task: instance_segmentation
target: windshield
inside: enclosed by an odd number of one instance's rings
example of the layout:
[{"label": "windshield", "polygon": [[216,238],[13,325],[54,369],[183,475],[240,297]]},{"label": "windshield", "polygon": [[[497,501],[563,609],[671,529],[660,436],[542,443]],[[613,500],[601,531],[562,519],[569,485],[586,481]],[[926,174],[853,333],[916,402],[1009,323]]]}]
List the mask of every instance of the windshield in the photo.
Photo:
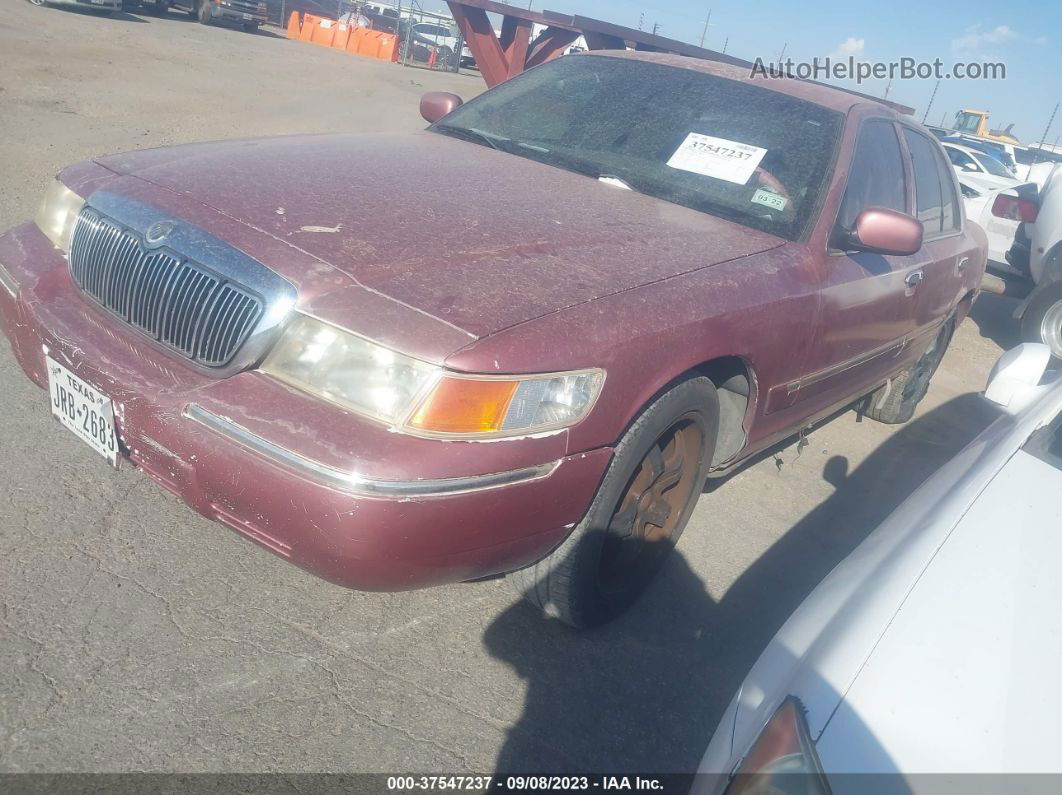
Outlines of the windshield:
[{"label": "windshield", "polygon": [[499,86],[458,109],[432,128],[439,132],[455,134],[525,157],[594,177],[612,177],[643,193],[790,239],[799,238],[815,214],[830,171],[843,122],[842,115],[782,93],[687,69],[609,56],[572,56],[558,59]]},{"label": "windshield", "polygon": [[1001,177],[1010,177],[1012,176],[1001,162],[997,160],[990,155],[979,152],[974,152],[973,155],[977,160],[990,174]]}]

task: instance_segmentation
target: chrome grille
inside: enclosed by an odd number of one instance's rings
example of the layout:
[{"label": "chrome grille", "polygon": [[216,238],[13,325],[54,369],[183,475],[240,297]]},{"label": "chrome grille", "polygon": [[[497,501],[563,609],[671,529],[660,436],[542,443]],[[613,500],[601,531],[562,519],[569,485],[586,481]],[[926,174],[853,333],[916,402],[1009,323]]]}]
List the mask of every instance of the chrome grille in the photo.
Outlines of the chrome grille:
[{"label": "chrome grille", "polygon": [[145,248],[139,234],[86,207],[80,214],[73,229],[69,253],[70,272],[76,284],[92,298],[115,315],[163,345],[200,364],[211,367],[221,367],[230,362],[256,326],[263,313],[263,303],[258,297],[201,266],[168,250]]}]

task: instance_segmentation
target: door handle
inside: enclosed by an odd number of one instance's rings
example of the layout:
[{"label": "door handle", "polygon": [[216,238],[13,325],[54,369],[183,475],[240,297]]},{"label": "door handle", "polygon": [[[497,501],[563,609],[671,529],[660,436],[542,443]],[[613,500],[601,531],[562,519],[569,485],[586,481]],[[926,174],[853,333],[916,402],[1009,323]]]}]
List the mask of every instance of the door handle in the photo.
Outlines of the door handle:
[{"label": "door handle", "polygon": [[905,284],[909,291],[913,291],[924,280],[924,273],[921,269],[908,274],[905,279]]},{"label": "door handle", "polygon": [[968,263],[970,257],[962,257],[959,261],[957,265],[957,271],[959,274],[963,274]]}]

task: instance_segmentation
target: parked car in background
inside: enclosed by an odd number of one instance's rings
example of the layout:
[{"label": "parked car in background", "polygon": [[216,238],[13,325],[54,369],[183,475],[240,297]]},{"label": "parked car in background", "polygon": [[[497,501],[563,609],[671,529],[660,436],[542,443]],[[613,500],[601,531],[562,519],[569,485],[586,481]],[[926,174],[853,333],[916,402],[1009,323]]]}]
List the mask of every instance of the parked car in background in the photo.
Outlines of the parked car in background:
[{"label": "parked car in background", "polygon": [[1021,207],[1016,209],[1028,219],[1025,246],[1020,238],[1008,253],[1007,260],[1013,267],[1023,270],[1034,288],[1014,312],[1021,325],[1023,340],[1047,344],[1054,356],[1062,360],[1062,164],[1053,164],[1039,191],[1035,207]]},{"label": "parked car in background", "polygon": [[1026,147],[1015,147],[1016,173],[1020,179],[1041,182],[1032,176],[1031,169],[1044,170],[1046,165],[1049,170],[1051,164],[1062,162],[1062,154],[1043,148],[1032,146]]},{"label": "parked car in background", "polygon": [[255,32],[260,25],[268,22],[268,6],[264,0],[172,0],[171,7],[185,11],[201,24],[208,25],[220,20],[238,23],[246,32]]},{"label": "parked car in background", "polygon": [[[202,513],[326,579],[364,590],[407,589],[510,573],[519,591],[549,614],[578,627],[606,621],[638,598],[682,532],[710,474],[718,475],[854,402],[866,417],[894,424],[910,419],[953,335],[978,293],[987,257],[984,232],[963,218],[956,179],[937,140],[909,116],[841,89],[797,80],[762,81],[738,66],[648,52],[600,51],[552,59],[464,103],[453,94],[428,93],[420,105],[429,129],[409,135],[289,137],[192,145],[105,156],[64,169],[48,190],[36,220],[0,236],[0,323],[24,372],[43,389],[59,422],[113,464],[130,461]],[[425,173],[447,190],[425,190]]]},{"label": "parked car in background", "polygon": [[465,59],[460,53],[459,44],[463,44],[456,29],[434,22],[418,22],[411,18],[403,18],[399,24],[400,47],[400,58],[404,61],[408,57],[421,62],[430,63],[452,69]]},{"label": "parked car in background", "polygon": [[[971,221],[979,224],[985,231],[988,241],[988,264],[990,268],[1003,271],[1010,275],[1022,278],[1029,278],[1028,265],[1028,232],[1038,212],[1039,194],[1037,186],[1032,183],[1020,183],[1011,188],[998,188],[990,189],[970,184],[964,174],[959,180],[966,216]],[[1020,250],[1024,250],[1024,266],[1018,259]]]},{"label": "parked car in background", "polygon": [[[1009,774],[1008,781],[1024,781],[1017,774],[1062,773],[1057,722],[1062,696],[1050,683],[1062,654],[1062,580],[1056,575],[1062,548],[1057,509],[1062,502],[1062,372],[1046,370],[1051,356],[1043,345],[1025,345],[1004,354],[992,372],[984,397],[1000,410],[1000,418],[926,482],[818,585],[770,642],[732,699],[701,761],[700,792],[784,793],[945,792],[964,774]],[[958,789],[977,788],[971,775]]]},{"label": "parked car in background", "polygon": [[171,6],[171,0],[123,0],[123,9],[127,11],[135,11],[140,10],[152,14],[162,16],[166,14]]},{"label": "parked car in background", "polygon": [[1010,187],[1019,183],[1018,179],[1013,176],[1001,162],[990,155],[976,149],[951,143],[941,143],[956,172],[969,183],[977,187],[988,189]]},{"label": "parked car in background", "polygon": [[1007,151],[1008,147],[1013,150],[1013,146],[996,142],[980,141],[958,136],[942,138],[942,143],[949,143],[970,148],[988,155],[1001,163],[1006,169],[1010,176],[1016,176],[1014,157]]},{"label": "parked car in background", "polygon": [[31,4],[42,7],[47,6],[52,6],[77,8],[107,15],[122,9],[122,0],[28,0]]}]

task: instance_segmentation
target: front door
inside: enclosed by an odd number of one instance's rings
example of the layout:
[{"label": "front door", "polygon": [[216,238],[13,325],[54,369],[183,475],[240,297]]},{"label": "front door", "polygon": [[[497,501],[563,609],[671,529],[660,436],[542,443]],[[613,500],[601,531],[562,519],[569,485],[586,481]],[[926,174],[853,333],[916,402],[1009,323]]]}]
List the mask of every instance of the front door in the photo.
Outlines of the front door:
[{"label": "front door", "polygon": [[[820,327],[809,360],[808,372],[799,385],[798,401],[809,416],[872,389],[895,372],[907,339],[915,325],[915,299],[924,263],[924,250],[910,256],[890,256],[867,252],[830,250],[831,269],[821,292]],[[868,119],[861,124],[844,195],[836,221],[837,231],[851,231],[860,212],[872,206],[908,212],[907,176],[897,126],[889,119]]]}]

